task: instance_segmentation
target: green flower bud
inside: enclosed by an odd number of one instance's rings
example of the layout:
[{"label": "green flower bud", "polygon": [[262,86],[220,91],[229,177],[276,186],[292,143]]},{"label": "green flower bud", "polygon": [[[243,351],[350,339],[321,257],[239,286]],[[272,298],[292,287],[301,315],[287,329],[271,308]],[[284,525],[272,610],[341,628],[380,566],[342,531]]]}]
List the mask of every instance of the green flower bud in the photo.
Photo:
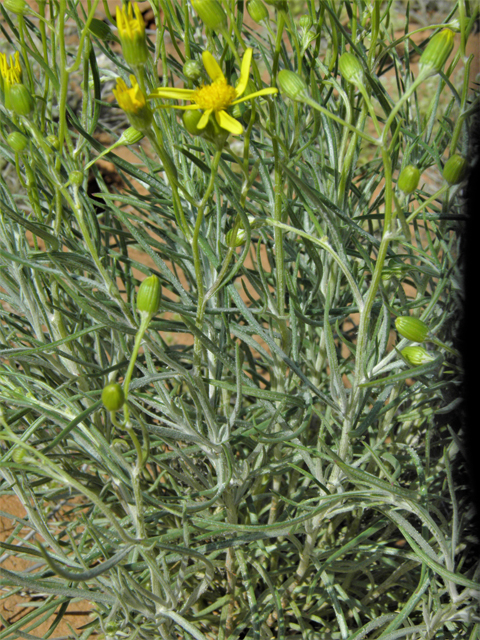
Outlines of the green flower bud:
[{"label": "green flower bud", "polygon": [[46,140],[48,144],[56,150],[58,150],[60,145],[58,138],[55,135],[51,134],[46,137]]},{"label": "green flower bud", "polygon": [[195,11],[205,25],[212,30],[220,30],[227,26],[227,17],[220,3],[216,0],[192,0],[192,5]]},{"label": "green flower bud", "polygon": [[423,321],[415,317],[409,316],[405,316],[401,317],[397,317],[394,323],[399,334],[409,340],[415,342],[423,342],[427,336],[428,332],[428,327]]},{"label": "green flower bud", "polygon": [[28,144],[28,140],[25,135],[17,131],[8,135],[7,140],[10,147],[17,153],[22,152],[26,148]]},{"label": "green flower bud", "polygon": [[29,7],[26,0],[4,0],[3,4],[6,10],[14,14],[23,15],[29,12]]},{"label": "green flower bud", "polygon": [[137,307],[138,311],[147,313],[151,316],[155,315],[159,308],[161,297],[161,286],[160,281],[156,275],[149,276],[140,285],[137,295]]},{"label": "green flower bud", "polygon": [[434,360],[436,358],[428,353],[423,347],[415,346],[411,346],[403,349],[401,352],[403,356],[411,365],[418,366],[425,364]]},{"label": "green flower bud", "polygon": [[105,628],[105,632],[111,635],[115,634],[119,629],[120,627],[118,623],[114,621],[110,621],[106,623]]},{"label": "green flower bud", "polygon": [[105,42],[110,41],[115,41],[119,42],[118,38],[114,35],[111,29],[110,25],[103,21],[96,18],[93,18],[90,24],[89,29],[90,33],[95,37]]},{"label": "green flower bud", "polygon": [[451,185],[453,185],[461,183],[465,177],[467,170],[468,165],[466,160],[461,156],[457,154],[453,154],[447,161],[444,166],[443,172],[443,176],[446,181]]},{"label": "green flower bud", "polygon": [[12,454],[12,458],[15,463],[20,463],[24,460],[27,453],[26,449],[20,446],[17,446],[14,450]]},{"label": "green flower bud", "polygon": [[69,182],[73,185],[79,187],[83,184],[84,174],[80,171],[72,171],[69,175]]},{"label": "green flower bud", "polygon": [[339,59],[339,69],[342,76],[346,81],[356,86],[363,85],[364,83],[364,71],[362,65],[355,55],[349,52],[344,52]]},{"label": "green flower bud", "polygon": [[[5,94],[5,106],[13,111],[20,116],[27,116],[31,111],[33,109],[34,103],[33,99],[27,87],[23,84],[15,84],[9,88],[8,93]],[[6,99],[8,94],[8,100]]]},{"label": "green flower bud", "polygon": [[134,144],[140,141],[144,137],[144,133],[137,130],[133,127],[128,127],[122,134],[115,144],[115,146],[119,146],[126,145],[126,146]]},{"label": "green flower bud", "polygon": [[255,23],[260,23],[268,18],[268,11],[264,4],[261,0],[249,0],[247,4],[247,10],[250,16]]},{"label": "green flower bud", "polygon": [[183,66],[183,72],[185,76],[188,80],[197,81],[201,76],[202,72],[202,68],[199,62],[195,60],[187,60]]},{"label": "green flower bud", "polygon": [[278,75],[278,85],[283,94],[294,101],[302,101],[302,99],[308,92],[307,86],[304,80],[298,73],[288,70],[282,70]]},{"label": "green flower bud", "polygon": [[182,116],[182,120],[186,130],[192,135],[198,135],[202,134],[203,130],[198,129],[197,125],[201,118],[203,114],[198,110],[185,110]]},{"label": "green flower bud", "polygon": [[123,405],[125,401],[125,397],[124,392],[120,384],[116,383],[110,383],[104,387],[101,398],[104,406],[107,410],[111,412],[115,412],[119,410]]},{"label": "green flower bud", "polygon": [[414,192],[418,186],[420,178],[420,170],[412,165],[409,165],[403,168],[399,176],[397,184],[399,189],[408,195]]},{"label": "green flower bud", "polygon": [[238,229],[236,234],[235,241],[233,241],[233,235],[234,229],[231,229],[226,235],[226,242],[229,247],[237,247],[242,246],[245,242],[246,237],[246,233],[244,229]]},{"label": "green flower bud", "polygon": [[421,56],[419,63],[420,72],[426,77],[439,73],[443,68],[454,47],[454,33],[449,29],[443,29],[442,31],[433,36]]},{"label": "green flower bud", "polygon": [[309,30],[312,26],[312,21],[309,15],[307,14],[303,14],[299,19],[298,24],[299,28],[306,31]]},{"label": "green flower bud", "polygon": [[147,45],[145,31],[146,26],[143,17],[137,4],[130,2],[121,8],[117,5],[116,12],[116,19],[119,37],[121,42],[123,55],[127,63],[133,67],[144,65],[148,59],[149,55]]}]

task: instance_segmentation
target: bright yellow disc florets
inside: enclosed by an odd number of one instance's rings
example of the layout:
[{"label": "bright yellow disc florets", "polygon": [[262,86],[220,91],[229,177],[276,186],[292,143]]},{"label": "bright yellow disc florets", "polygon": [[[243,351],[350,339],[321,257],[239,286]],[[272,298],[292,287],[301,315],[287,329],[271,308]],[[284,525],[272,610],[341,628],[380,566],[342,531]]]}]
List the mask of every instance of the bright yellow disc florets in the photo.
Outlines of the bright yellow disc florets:
[{"label": "bright yellow disc florets", "polygon": [[219,78],[209,85],[205,85],[195,90],[192,96],[193,101],[202,109],[206,111],[207,110],[219,111],[227,109],[230,106],[237,96],[235,88],[227,84],[226,78]]}]

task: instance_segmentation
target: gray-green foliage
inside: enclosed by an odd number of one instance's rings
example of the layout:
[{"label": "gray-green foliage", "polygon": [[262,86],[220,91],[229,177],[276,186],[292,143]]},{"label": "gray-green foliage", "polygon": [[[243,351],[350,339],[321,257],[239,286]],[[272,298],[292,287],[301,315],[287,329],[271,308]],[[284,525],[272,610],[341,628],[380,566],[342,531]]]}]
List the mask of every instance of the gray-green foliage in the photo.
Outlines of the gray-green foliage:
[{"label": "gray-green foliage", "polygon": [[[84,167],[105,149],[93,136],[109,128],[111,77],[130,73],[120,51],[87,30],[96,6],[61,0],[38,6],[42,18],[2,11],[2,51],[20,50],[24,81],[35,98],[35,112],[24,118],[0,107],[2,171],[0,179],[1,413],[1,493],[18,497],[27,511],[24,519],[1,513],[11,524],[11,533],[0,545],[5,557],[13,555],[34,563],[39,570],[14,573],[0,567],[3,594],[41,592],[47,598],[19,623],[5,623],[0,639],[26,637],[61,604],[48,634],[53,634],[71,599],[87,599],[95,606],[92,622],[75,636],[84,639],[101,630],[106,638],[334,640],[478,637],[479,563],[472,555],[471,515],[463,483],[458,424],[459,359],[451,345],[458,321],[460,186],[450,186],[440,178],[444,161],[454,153],[466,155],[472,105],[464,47],[476,14],[469,2],[452,3],[442,25],[459,30],[455,52],[442,73],[427,80],[433,92],[426,108],[413,56],[422,52],[431,33],[409,23],[408,6],[403,30],[417,42],[391,31],[395,2],[277,2],[261,25],[245,22],[244,2],[222,2],[230,27],[206,31],[186,0],[152,2],[157,26],[145,72],[136,68],[148,93],[159,86],[194,86],[181,71],[186,58],[201,61],[202,50],[212,51],[233,86],[239,75],[239,51],[253,47],[252,92],[275,84],[281,70],[297,71],[309,89],[291,101],[287,92],[241,103],[232,113],[246,128],[242,136],[190,136],[174,109],[156,109],[150,141],[130,147],[139,159],[133,164],[110,152],[108,156],[122,180],[122,188],[109,187],[95,162],[89,172],[97,180],[92,194]],[[432,361],[414,368],[400,355],[408,340],[392,340],[395,317],[411,314],[427,322]],[[134,302],[139,280],[152,273],[160,277],[163,293],[160,310],[150,323],[141,320]],[[129,403],[111,415],[100,404],[103,386],[126,378]],[[338,57],[348,49],[362,63],[364,84],[348,84],[339,72]],[[417,191],[406,197],[395,186],[401,167],[416,165],[423,175]],[[15,153],[6,140],[16,130],[28,137],[28,148]],[[71,81],[82,85],[82,99],[74,109]],[[76,45],[66,44],[67,25],[77,36]]]}]

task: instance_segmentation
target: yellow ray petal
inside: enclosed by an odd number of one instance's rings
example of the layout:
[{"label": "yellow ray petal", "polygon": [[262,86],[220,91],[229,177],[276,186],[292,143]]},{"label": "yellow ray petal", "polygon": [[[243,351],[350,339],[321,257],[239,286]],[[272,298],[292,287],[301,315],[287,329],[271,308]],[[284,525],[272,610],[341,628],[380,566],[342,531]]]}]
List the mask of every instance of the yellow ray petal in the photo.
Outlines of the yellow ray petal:
[{"label": "yellow ray petal", "polygon": [[204,112],[199,121],[197,124],[197,129],[201,129],[205,128],[208,122],[210,115],[211,114],[213,110],[209,109]]},{"label": "yellow ray petal", "polygon": [[244,54],[242,61],[240,76],[239,80],[235,88],[237,97],[243,94],[247,86],[249,78],[253,49],[247,48]]},{"label": "yellow ray petal", "polygon": [[214,81],[221,78],[225,79],[222,71],[220,67],[214,57],[207,51],[202,52],[202,58],[203,64],[210,78]]},{"label": "yellow ray petal", "polygon": [[191,100],[194,91],[189,89],[181,89],[165,87],[156,89],[148,96],[149,99],[158,98],[167,98],[185,100]]},{"label": "yellow ray petal", "polygon": [[271,88],[265,88],[263,89],[248,95],[233,102],[232,105],[235,105],[240,103],[263,95],[274,94],[278,93],[278,89],[273,87],[269,87]]},{"label": "yellow ray petal", "polygon": [[215,112],[215,116],[218,124],[222,128],[226,130],[235,135],[240,135],[243,131],[243,126],[235,119],[224,110]]}]

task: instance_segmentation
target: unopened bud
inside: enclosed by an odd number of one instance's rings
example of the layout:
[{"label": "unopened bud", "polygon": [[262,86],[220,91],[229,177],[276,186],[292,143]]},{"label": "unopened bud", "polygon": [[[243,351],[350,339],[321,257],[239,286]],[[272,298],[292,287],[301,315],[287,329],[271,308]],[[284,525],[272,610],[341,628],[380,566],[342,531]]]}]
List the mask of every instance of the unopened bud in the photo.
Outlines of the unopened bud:
[{"label": "unopened bud", "polygon": [[84,174],[80,171],[74,170],[76,171],[72,171],[69,175],[69,182],[73,185],[79,187],[83,184]]},{"label": "unopened bud", "polygon": [[195,11],[205,25],[212,30],[220,30],[227,26],[227,17],[220,3],[216,0],[192,0],[192,5]]},{"label": "unopened bud", "polygon": [[449,29],[443,29],[442,31],[433,36],[421,56],[419,62],[419,67],[421,72],[426,77],[441,72],[454,46],[454,33]]},{"label": "unopened bud", "polygon": [[423,342],[427,336],[428,332],[428,327],[423,321],[415,317],[409,316],[404,316],[400,317],[397,317],[395,321],[395,325],[398,332],[402,337],[414,342]]},{"label": "unopened bud", "polygon": [[244,229],[237,229],[236,236],[235,234],[235,239],[233,239],[234,229],[231,229],[226,235],[226,242],[229,247],[237,247],[242,246],[245,242],[246,237],[246,233]]},{"label": "unopened bud", "polygon": [[11,13],[19,15],[23,15],[29,12],[29,7],[26,0],[4,0],[3,4],[6,10]]},{"label": "unopened bud", "polygon": [[349,52],[344,52],[339,59],[339,67],[342,77],[348,82],[356,86],[363,85],[364,83],[364,71],[362,65],[355,55]]},{"label": "unopened bud", "polygon": [[115,412],[119,410],[123,405],[125,401],[125,397],[124,392],[120,384],[116,383],[111,383],[104,387],[101,398],[102,398],[102,402],[106,409],[111,412]]},{"label": "unopened bud", "polygon": [[186,78],[190,80],[194,81],[199,79],[202,73],[202,69],[200,64],[198,61],[189,59],[185,62],[183,66],[183,72]]},{"label": "unopened bud", "polygon": [[56,150],[58,150],[60,145],[59,142],[58,137],[53,134],[49,134],[46,138],[47,143]]},{"label": "unopened bud", "polygon": [[184,111],[182,118],[182,120],[186,130],[192,135],[198,135],[202,134],[203,130],[198,129],[197,125],[201,118],[203,114],[198,110],[189,110]]},{"label": "unopened bud", "polygon": [[250,0],[247,4],[247,10],[250,16],[255,23],[260,23],[268,18],[268,11],[264,4],[262,0]]},{"label": "unopened bud", "polygon": [[147,313],[151,316],[155,315],[159,308],[161,297],[161,286],[160,281],[156,275],[149,276],[140,285],[137,295],[137,307],[138,311]]},{"label": "unopened bud", "polygon": [[282,70],[278,75],[278,84],[283,94],[294,101],[302,101],[302,97],[306,96],[308,91],[306,83],[298,73],[288,70]]},{"label": "unopened bud", "polygon": [[412,165],[407,165],[401,172],[399,176],[397,184],[399,189],[408,195],[414,192],[418,186],[420,178],[420,170]]},{"label": "unopened bud", "polygon": [[411,364],[415,366],[419,366],[434,361],[435,357],[428,353],[423,347],[415,346],[411,346],[403,349],[401,352],[404,358]]},{"label": "unopened bud", "polygon": [[303,14],[299,19],[298,24],[299,28],[306,31],[309,30],[312,26],[312,21],[309,15],[307,14]]},{"label": "unopened bud", "polygon": [[443,172],[443,176],[446,181],[451,185],[453,185],[461,183],[465,177],[467,170],[467,161],[461,156],[457,154],[453,154],[447,161],[444,166]]},{"label": "unopened bud", "polygon": [[115,146],[120,146],[124,145],[126,146],[130,145],[135,144],[141,140],[144,136],[144,134],[133,127],[128,127],[122,134],[115,144]]},{"label": "unopened bud", "polygon": [[25,135],[17,131],[8,135],[7,140],[9,145],[16,153],[20,153],[26,148],[28,144],[28,140]]}]

